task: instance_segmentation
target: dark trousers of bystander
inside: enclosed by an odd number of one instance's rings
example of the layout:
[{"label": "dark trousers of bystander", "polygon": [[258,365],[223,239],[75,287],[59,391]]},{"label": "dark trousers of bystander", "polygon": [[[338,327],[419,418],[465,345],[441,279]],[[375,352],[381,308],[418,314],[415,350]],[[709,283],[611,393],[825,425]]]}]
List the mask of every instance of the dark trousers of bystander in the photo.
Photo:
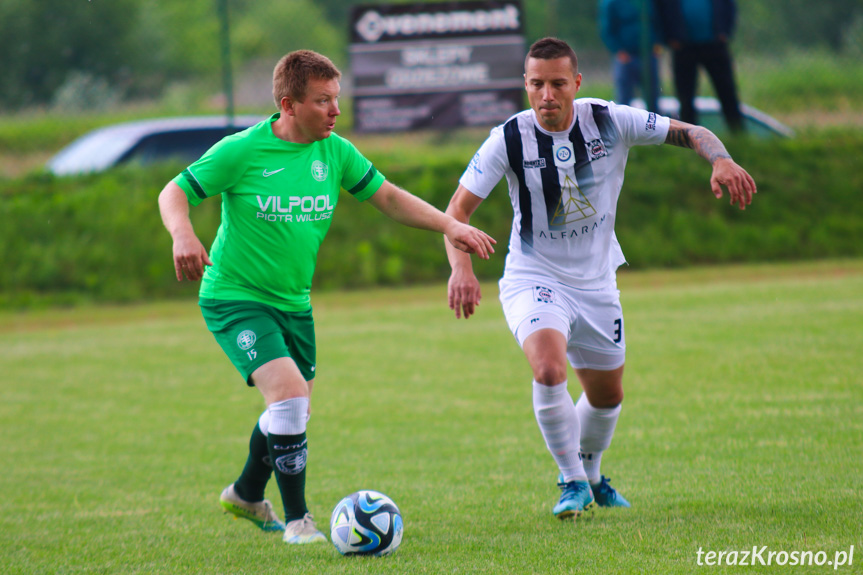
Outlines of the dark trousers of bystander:
[{"label": "dark trousers of bystander", "polygon": [[694,103],[697,87],[699,66],[703,66],[709,76],[722,108],[723,115],[728,126],[733,131],[738,132],[743,130],[743,119],[738,98],[731,55],[726,42],[717,42],[706,44],[690,44],[673,51],[672,64],[675,87],[680,106],[680,120],[697,125],[697,115]]}]

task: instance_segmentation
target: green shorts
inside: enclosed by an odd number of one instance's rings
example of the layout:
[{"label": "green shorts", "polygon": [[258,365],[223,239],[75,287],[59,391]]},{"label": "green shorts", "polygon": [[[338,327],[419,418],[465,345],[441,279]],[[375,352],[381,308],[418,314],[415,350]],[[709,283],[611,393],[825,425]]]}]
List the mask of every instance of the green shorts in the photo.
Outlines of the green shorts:
[{"label": "green shorts", "polygon": [[277,358],[288,357],[294,360],[304,378],[308,381],[314,379],[316,354],[314,322],[311,309],[300,312],[286,312],[265,304],[252,301],[228,301],[201,298],[199,302],[206,325],[230,360],[246,381],[247,385],[252,386],[251,375],[258,367]]}]

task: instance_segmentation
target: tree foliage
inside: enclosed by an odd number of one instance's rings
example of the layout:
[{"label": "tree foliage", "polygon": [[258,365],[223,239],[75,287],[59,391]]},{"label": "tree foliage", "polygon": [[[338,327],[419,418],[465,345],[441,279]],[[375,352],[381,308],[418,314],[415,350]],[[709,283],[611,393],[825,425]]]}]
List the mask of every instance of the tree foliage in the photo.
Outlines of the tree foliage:
[{"label": "tree foliage", "polygon": [[13,106],[33,102],[46,102],[72,71],[86,72],[95,77],[104,78],[112,83],[122,83],[136,71],[126,55],[141,48],[136,45],[135,22],[140,5],[139,0],[113,0],[109,2],[73,2],[54,0],[4,0],[0,5],[0,64],[0,102]]},{"label": "tree foliage", "polygon": [[[94,105],[120,97],[133,98],[156,96],[174,80],[215,85],[221,69],[218,0],[185,0],[181,2],[163,2],[156,0],[1,0],[0,15],[0,110],[36,105],[48,105],[61,93],[67,103],[70,95],[83,94],[82,102]],[[322,51],[343,67],[347,62],[347,28],[352,5],[373,3],[366,0],[284,0],[280,2],[228,0],[235,70],[257,60],[273,60],[288,51],[302,47]],[[844,51],[850,55],[863,54],[863,4],[858,0],[833,0],[819,3],[806,0],[741,0],[737,45],[748,52],[779,53],[791,49]],[[567,39],[581,51],[603,50],[597,31],[597,0],[575,3],[558,0],[522,0],[528,43],[549,33]]]}]

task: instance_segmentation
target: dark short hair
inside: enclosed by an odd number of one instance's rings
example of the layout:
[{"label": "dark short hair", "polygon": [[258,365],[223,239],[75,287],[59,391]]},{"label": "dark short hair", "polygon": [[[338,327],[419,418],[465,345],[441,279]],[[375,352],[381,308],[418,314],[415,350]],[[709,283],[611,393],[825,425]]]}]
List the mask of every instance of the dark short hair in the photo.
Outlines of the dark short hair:
[{"label": "dark short hair", "polygon": [[299,50],[290,53],[281,58],[274,68],[273,77],[273,95],[277,108],[280,108],[281,98],[288,97],[300,102],[304,100],[308,86],[309,81],[315,79],[321,79],[325,80],[340,79],[341,73],[329,58],[310,50]]},{"label": "dark short hair", "polygon": [[547,37],[536,41],[531,46],[525,59],[525,70],[527,67],[527,63],[530,58],[546,60],[558,59],[566,57],[570,59],[572,66],[574,76],[578,74],[578,60],[575,51],[564,41],[557,38]]}]

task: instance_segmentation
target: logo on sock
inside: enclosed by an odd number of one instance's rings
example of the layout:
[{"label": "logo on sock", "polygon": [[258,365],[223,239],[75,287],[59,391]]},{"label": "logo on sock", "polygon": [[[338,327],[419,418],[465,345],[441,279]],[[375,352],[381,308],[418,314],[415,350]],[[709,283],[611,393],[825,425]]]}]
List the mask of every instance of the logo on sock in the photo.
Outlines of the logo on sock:
[{"label": "logo on sock", "polygon": [[307,447],[300,450],[286,455],[284,455],[276,458],[275,463],[278,470],[282,473],[288,475],[296,475],[300,473],[305,469],[307,457]]}]

